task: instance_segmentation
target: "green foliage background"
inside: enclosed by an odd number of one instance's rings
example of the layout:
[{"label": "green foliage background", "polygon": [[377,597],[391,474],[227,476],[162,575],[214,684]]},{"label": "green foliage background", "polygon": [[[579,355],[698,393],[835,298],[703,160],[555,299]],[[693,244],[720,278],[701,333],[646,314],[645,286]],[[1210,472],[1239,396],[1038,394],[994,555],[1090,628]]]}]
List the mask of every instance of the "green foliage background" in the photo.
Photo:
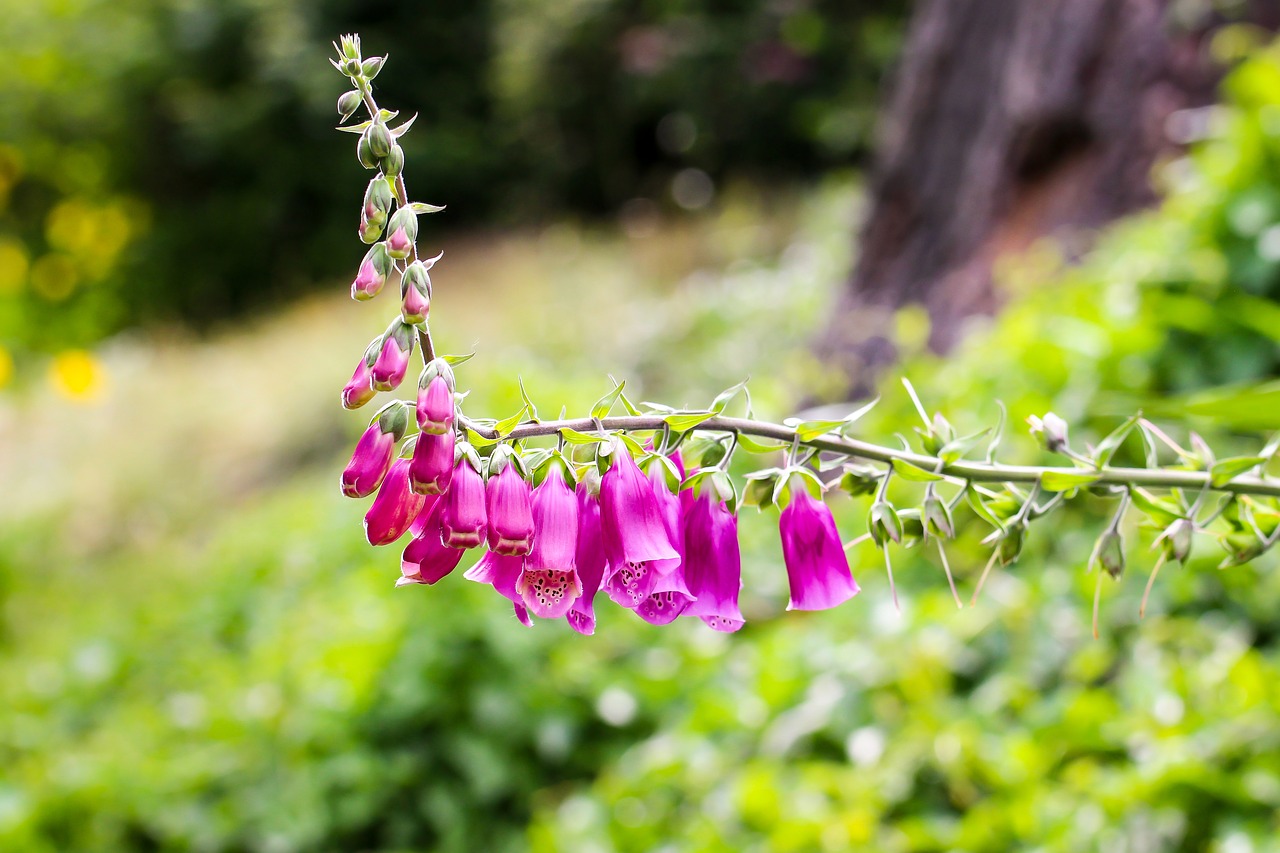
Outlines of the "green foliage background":
[{"label": "green foliage background", "polygon": [[[98,408],[76,409],[35,388],[0,408],[0,435],[23,434],[23,453],[0,456],[0,480],[22,500],[0,502],[0,847],[15,850],[844,850],[1276,850],[1280,824],[1280,583],[1274,556],[1219,573],[1213,543],[1202,541],[1188,566],[1166,568],[1144,623],[1136,619],[1152,534],[1128,528],[1130,573],[1105,587],[1101,640],[1089,637],[1088,550],[1109,506],[1089,498],[1034,530],[1019,564],[992,577],[979,605],[957,612],[932,554],[894,553],[904,612],[894,613],[876,552],[852,551],[861,596],[827,614],[784,614],[785,587],[773,516],[743,518],[747,629],[728,639],[691,624],[656,630],[606,608],[597,637],[581,639],[559,623],[520,628],[503,601],[455,575],[436,588],[393,591],[397,555],[362,544],[356,505],[337,495],[335,471],[360,424],[336,409],[336,390],[380,319],[343,300],[319,300],[204,343],[120,340],[103,354],[117,387]],[[1237,68],[1192,155],[1160,170],[1169,197],[1159,210],[1113,227],[1083,264],[1064,269],[1048,246],[1004,270],[1011,305],[945,360],[917,351],[924,323],[910,311],[898,318],[905,373],[964,432],[991,424],[1003,398],[1016,434],[1025,416],[1052,408],[1072,421],[1078,441],[1102,435],[1136,406],[1195,424],[1223,455],[1255,449],[1277,418],[1275,305],[1280,259],[1280,53],[1272,46]],[[750,373],[759,410],[781,418],[802,388],[819,394],[837,385],[805,347],[845,269],[857,191],[845,180],[804,196],[730,194],[717,214],[644,238],[557,224],[530,238],[485,237],[450,250],[439,268],[435,314],[445,350],[480,354],[459,371],[471,411],[504,414],[518,406],[517,374],[543,406],[582,409],[601,392],[603,364],[651,397],[695,406]],[[885,439],[912,418],[907,398],[890,382],[864,434]],[[950,553],[962,588],[970,590],[986,554],[971,532]],[[844,535],[860,534],[864,504],[835,502]],[[1011,436],[1005,458],[1034,460],[1029,440]],[[358,195],[358,171],[347,165],[333,184]]]}]

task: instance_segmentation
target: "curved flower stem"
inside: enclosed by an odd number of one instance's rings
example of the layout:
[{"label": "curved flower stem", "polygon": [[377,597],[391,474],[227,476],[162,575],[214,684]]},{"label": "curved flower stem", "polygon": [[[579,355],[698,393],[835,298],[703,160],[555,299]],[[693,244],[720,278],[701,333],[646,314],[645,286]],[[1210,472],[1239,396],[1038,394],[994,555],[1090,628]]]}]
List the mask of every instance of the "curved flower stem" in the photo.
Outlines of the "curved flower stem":
[{"label": "curved flower stem", "polygon": [[[946,463],[936,457],[831,434],[801,442],[795,428],[767,422],[718,416],[703,421],[691,429],[703,431],[737,432],[778,441],[787,444],[803,444],[821,451],[890,464],[896,459],[953,479],[977,482],[1036,484],[1047,474],[1080,474],[1088,471],[1079,467],[1039,467],[965,461]],[[1093,484],[1161,488],[1201,489],[1213,492],[1260,495],[1280,497],[1280,481],[1254,476],[1242,476],[1215,486],[1208,472],[1150,468],[1104,467],[1096,471],[1097,479]],[[583,418],[547,421],[530,421],[516,425],[510,432],[501,435],[491,427],[464,420],[464,426],[484,439],[511,441],[536,437],[558,435],[562,429],[593,433],[596,429],[632,431],[661,430],[666,422],[662,415],[612,416],[601,419]]]}]

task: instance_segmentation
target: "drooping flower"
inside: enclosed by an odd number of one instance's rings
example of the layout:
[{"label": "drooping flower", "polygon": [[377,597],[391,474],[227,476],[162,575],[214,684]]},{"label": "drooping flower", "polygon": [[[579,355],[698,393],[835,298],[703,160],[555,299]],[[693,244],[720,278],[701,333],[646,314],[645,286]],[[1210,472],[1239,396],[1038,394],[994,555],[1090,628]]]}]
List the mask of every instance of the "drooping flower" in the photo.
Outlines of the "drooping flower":
[{"label": "drooping flower", "polygon": [[450,547],[464,549],[477,547],[485,541],[487,533],[487,519],[484,478],[479,471],[480,462],[469,445],[462,443],[455,452],[456,460],[449,489],[445,496],[441,519],[443,543]]},{"label": "drooping flower", "polygon": [[501,595],[512,601],[517,618],[526,626],[532,625],[520,594],[515,590],[525,558],[519,556],[501,555],[488,550],[481,559],[463,575],[466,579],[480,583],[490,584]]},{"label": "drooping flower", "polygon": [[409,528],[424,505],[426,497],[413,492],[410,487],[408,473],[409,460],[397,459],[392,464],[373,502],[365,516],[364,525],[367,539],[371,545],[377,546],[389,544],[399,539]]},{"label": "drooping flower", "polygon": [[532,500],[534,538],[516,586],[526,607],[541,618],[558,618],[566,615],[582,592],[582,586],[576,568],[576,552],[578,544],[578,499],[565,480],[564,471],[559,461],[553,461],[548,467],[545,478],[533,491]]},{"label": "drooping flower", "polygon": [[434,359],[424,370],[419,379],[416,407],[417,424],[422,432],[436,434],[442,433],[452,430],[455,417],[455,404],[454,399],[455,381],[451,366],[443,359]]},{"label": "drooping flower", "polygon": [[523,556],[529,553],[534,534],[531,491],[513,451],[505,444],[495,449],[489,460],[489,476],[486,489],[486,500],[488,527],[487,541],[491,551],[504,556]]},{"label": "drooping flower", "polygon": [[442,434],[419,433],[409,470],[411,485],[416,493],[429,495],[441,495],[448,491],[454,473],[456,437],[454,431],[450,430]]},{"label": "drooping flower", "polygon": [[391,391],[400,385],[406,374],[410,357],[416,345],[417,331],[397,317],[392,323],[385,334],[380,352],[371,370],[371,376],[374,387],[381,391]]},{"label": "drooping flower", "polygon": [[344,386],[341,397],[344,408],[353,410],[361,407],[370,401],[377,393],[373,386],[371,370],[377,348],[375,340],[366,351],[365,355],[360,359],[348,383]]},{"label": "drooping flower", "polygon": [[396,586],[411,584],[434,584],[452,572],[457,567],[465,551],[449,547],[442,543],[440,521],[443,509],[443,499],[429,496],[427,503],[410,529],[414,536],[403,552],[401,565],[402,577],[397,581]]},{"label": "drooping flower", "polygon": [[391,236],[386,240],[387,253],[392,259],[406,259],[412,250],[417,237],[417,217],[411,207],[401,207],[392,216],[386,228]]},{"label": "drooping flower", "polygon": [[738,599],[741,586],[741,562],[737,531],[737,517],[721,499],[713,483],[707,482],[693,503],[685,522],[684,578],[695,601],[685,610],[685,615],[698,617],[710,627],[718,631],[733,632],[741,628],[745,621],[739,608]]},{"label": "drooping flower", "polygon": [[380,486],[390,466],[395,445],[404,434],[408,426],[407,410],[402,403],[394,402],[384,407],[373,419],[357,443],[349,462],[342,474],[341,481],[343,493],[349,497],[365,497]]},{"label": "drooping flower", "polygon": [[575,565],[582,588],[582,594],[575,599],[566,618],[572,628],[584,636],[594,634],[596,619],[594,611],[594,600],[606,568],[607,560],[602,539],[601,512],[598,491],[598,481],[592,483],[590,473],[577,487],[578,511],[578,536],[575,554]]},{"label": "drooping flower", "polygon": [[601,508],[602,536],[608,563],[604,587],[611,599],[625,607],[636,608],[654,589],[659,576],[669,574],[679,565],[680,556],[670,541],[662,506],[651,481],[642,474],[625,445],[619,442],[614,447],[611,467],[603,475],[601,485]]},{"label": "drooping flower", "polygon": [[792,499],[781,513],[780,528],[782,546],[791,592],[788,610],[821,610],[837,606],[857,594],[860,588],[853,579],[831,511],[824,503],[812,497],[802,484],[792,489]]}]

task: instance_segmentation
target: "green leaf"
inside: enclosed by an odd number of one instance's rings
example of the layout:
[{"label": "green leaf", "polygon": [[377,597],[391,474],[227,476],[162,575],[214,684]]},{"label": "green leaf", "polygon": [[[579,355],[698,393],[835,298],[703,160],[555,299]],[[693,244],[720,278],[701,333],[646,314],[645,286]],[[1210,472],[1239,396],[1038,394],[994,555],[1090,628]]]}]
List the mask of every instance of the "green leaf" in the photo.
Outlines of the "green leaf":
[{"label": "green leaf", "polygon": [[1101,468],[1106,466],[1127,437],[1143,414],[1139,412],[1126,420],[1104,438],[1094,449],[1093,457],[1095,465]]},{"label": "green leaf", "polygon": [[578,431],[568,427],[562,427],[559,431],[564,438],[566,442],[573,444],[585,444],[602,443],[608,441],[608,436],[596,434],[589,434]]},{"label": "green leaf", "polygon": [[940,475],[900,459],[896,458],[891,461],[894,472],[902,479],[913,482],[931,482],[945,479]]},{"label": "green leaf", "polygon": [[808,442],[835,431],[844,424],[844,420],[814,420],[799,422],[795,427],[798,438],[802,442]]},{"label": "green leaf", "polygon": [[743,381],[723,391],[714,399],[710,408],[716,414],[722,414],[730,403],[739,393],[745,391],[748,380]]},{"label": "green leaf", "polygon": [[982,496],[971,482],[965,486],[966,500],[975,513],[982,519],[1001,531],[1005,529],[1004,523],[990,510]]},{"label": "green leaf", "polygon": [[629,399],[625,394],[620,394],[619,398],[629,415],[633,416],[640,416],[642,413]]},{"label": "green leaf", "polygon": [[525,417],[528,410],[526,405],[512,415],[497,422],[494,427],[499,436],[505,436],[511,432]]},{"label": "green leaf", "polygon": [[633,456],[644,456],[647,452],[637,439],[628,433],[623,432],[616,435],[627,447]]},{"label": "green leaf", "polygon": [[455,366],[460,365],[468,361],[476,354],[474,352],[461,355],[445,355],[439,356],[451,366]]},{"label": "green leaf", "polygon": [[787,445],[782,443],[775,444],[758,441],[752,437],[744,433],[738,434],[738,446],[752,453],[762,454],[767,453],[771,453],[786,449]]},{"label": "green leaf", "polygon": [[980,432],[954,439],[943,446],[938,453],[939,458],[946,464],[951,464],[962,459],[967,452],[977,446],[986,436],[992,432],[992,428],[987,428]]},{"label": "green leaf", "polygon": [[489,438],[468,427],[467,434],[469,443],[476,447],[490,447],[500,442],[501,438]]},{"label": "green leaf", "polygon": [[529,414],[529,419],[535,422],[538,420],[536,407],[530,398],[523,383],[522,377],[518,377],[519,391],[526,410]]},{"label": "green leaf", "polygon": [[651,413],[675,413],[677,410],[673,407],[658,403],[647,401],[641,401],[640,406]]},{"label": "green leaf", "polygon": [[625,381],[616,385],[612,390],[597,401],[591,408],[591,417],[601,419],[606,418],[621,394],[625,385]]},{"label": "green leaf", "polygon": [[1246,472],[1267,461],[1265,457],[1259,456],[1250,456],[1248,457],[1234,457],[1221,460],[1215,463],[1210,470],[1211,478],[1211,486],[1220,487],[1225,485],[1237,476]]},{"label": "green leaf", "polygon": [[370,120],[365,121],[355,125],[345,126],[339,126],[334,129],[344,132],[359,134],[370,127],[374,123]]},{"label": "green leaf", "polygon": [[1159,526],[1165,527],[1183,517],[1183,513],[1180,507],[1165,500],[1157,498],[1140,488],[1131,488],[1130,493],[1133,504]]},{"label": "green leaf", "polygon": [[1041,476],[1040,481],[1041,489],[1047,492],[1063,492],[1093,483],[1100,479],[1101,475],[1097,472],[1079,471],[1046,470]]},{"label": "green leaf", "polygon": [[1168,400],[1161,400],[1148,403],[1147,407],[1152,414],[1182,419],[1192,416],[1208,419],[1221,426],[1245,430],[1260,430],[1273,429],[1280,420],[1280,380],[1251,385],[1239,385],[1215,389]]},{"label": "green leaf", "polygon": [[880,400],[879,395],[867,403],[852,412],[843,418],[841,422],[843,426],[839,430],[842,435],[846,435],[848,428],[874,408]]},{"label": "green leaf", "polygon": [[684,432],[717,415],[713,412],[677,412],[664,416],[663,421],[679,432]]},{"label": "green leaf", "polygon": [[443,211],[447,208],[441,204],[439,206],[421,202],[413,202],[407,206],[416,214],[429,214]]},{"label": "green leaf", "polygon": [[390,131],[393,138],[398,138],[405,134],[412,126],[418,117],[418,113],[415,113],[410,119]]}]

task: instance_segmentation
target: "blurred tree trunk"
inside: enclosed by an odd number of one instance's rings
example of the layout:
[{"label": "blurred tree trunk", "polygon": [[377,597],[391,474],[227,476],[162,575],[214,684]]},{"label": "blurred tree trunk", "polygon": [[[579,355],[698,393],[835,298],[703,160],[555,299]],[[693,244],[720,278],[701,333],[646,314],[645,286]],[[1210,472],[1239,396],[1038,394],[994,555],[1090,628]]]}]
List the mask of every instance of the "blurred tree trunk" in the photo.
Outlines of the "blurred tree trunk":
[{"label": "blurred tree trunk", "polygon": [[[943,351],[956,342],[965,316],[995,309],[991,272],[995,259],[1050,233],[1061,238],[1069,255],[1084,247],[1090,230],[1155,200],[1149,178],[1154,159],[1167,145],[1166,120],[1174,110],[1210,102],[1218,78],[1204,47],[1207,24],[1177,27],[1164,0],[922,0],[915,11],[892,93],[883,114],[867,219],[860,239],[859,260],[820,348],[830,362],[846,369],[857,390],[866,390],[878,368],[894,360],[889,313],[907,304],[921,303],[931,316],[930,346]],[[1254,20],[1275,15],[1268,0]]]}]

